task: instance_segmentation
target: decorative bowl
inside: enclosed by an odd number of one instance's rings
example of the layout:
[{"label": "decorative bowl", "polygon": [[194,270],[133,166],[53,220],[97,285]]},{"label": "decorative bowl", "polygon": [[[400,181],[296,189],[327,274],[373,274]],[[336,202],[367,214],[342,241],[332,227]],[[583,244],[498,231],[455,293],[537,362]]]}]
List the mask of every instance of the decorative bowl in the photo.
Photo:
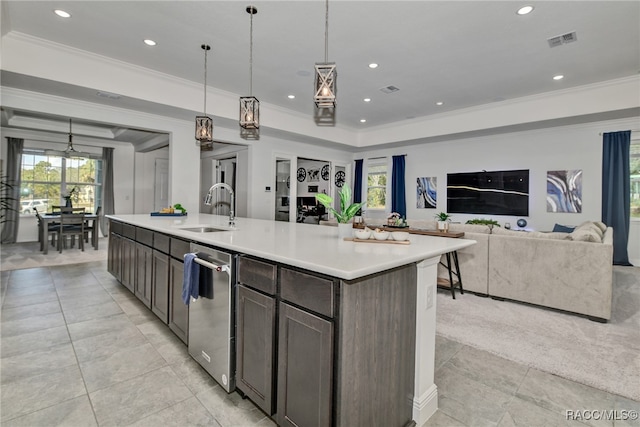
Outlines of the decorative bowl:
[{"label": "decorative bowl", "polygon": [[409,233],[407,232],[399,231],[395,231],[390,233],[393,240],[398,241],[403,241],[408,240],[409,236]]},{"label": "decorative bowl", "polygon": [[365,240],[370,238],[371,236],[371,230],[369,229],[358,229],[354,230],[354,236],[356,239],[360,239]]},{"label": "decorative bowl", "polygon": [[389,232],[385,231],[374,231],[373,233],[373,237],[377,240],[387,240],[389,237]]}]

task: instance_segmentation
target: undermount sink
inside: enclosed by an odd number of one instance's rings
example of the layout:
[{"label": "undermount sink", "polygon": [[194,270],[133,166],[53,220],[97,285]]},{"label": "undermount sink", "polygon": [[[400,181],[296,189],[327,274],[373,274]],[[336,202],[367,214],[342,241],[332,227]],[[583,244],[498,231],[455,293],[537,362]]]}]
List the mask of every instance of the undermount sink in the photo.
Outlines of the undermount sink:
[{"label": "undermount sink", "polygon": [[230,230],[217,228],[203,226],[204,227],[202,227],[181,228],[180,230],[200,233],[221,232],[219,231],[228,231]]}]

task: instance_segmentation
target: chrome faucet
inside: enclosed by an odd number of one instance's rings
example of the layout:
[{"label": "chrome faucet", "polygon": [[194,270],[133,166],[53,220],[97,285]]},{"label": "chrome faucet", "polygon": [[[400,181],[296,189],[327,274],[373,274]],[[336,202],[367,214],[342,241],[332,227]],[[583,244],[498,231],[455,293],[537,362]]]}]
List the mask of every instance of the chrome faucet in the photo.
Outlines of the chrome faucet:
[{"label": "chrome faucet", "polygon": [[228,190],[231,198],[230,205],[229,222],[229,226],[234,227],[235,225],[235,218],[234,214],[235,204],[235,198],[234,191],[231,186],[225,183],[216,183],[210,187],[204,201],[205,205],[209,206],[212,204],[213,192],[216,188],[224,188]]}]

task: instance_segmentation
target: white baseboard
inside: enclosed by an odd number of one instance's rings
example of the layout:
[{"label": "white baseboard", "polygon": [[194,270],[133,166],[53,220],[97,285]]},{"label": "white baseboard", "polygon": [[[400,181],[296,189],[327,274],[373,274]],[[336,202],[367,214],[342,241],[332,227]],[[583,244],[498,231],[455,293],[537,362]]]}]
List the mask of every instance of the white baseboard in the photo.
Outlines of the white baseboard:
[{"label": "white baseboard", "polygon": [[438,408],[438,398],[437,387],[434,383],[422,396],[416,397],[414,395],[413,404],[413,419],[416,423],[417,427],[422,427],[427,421],[436,411]]}]

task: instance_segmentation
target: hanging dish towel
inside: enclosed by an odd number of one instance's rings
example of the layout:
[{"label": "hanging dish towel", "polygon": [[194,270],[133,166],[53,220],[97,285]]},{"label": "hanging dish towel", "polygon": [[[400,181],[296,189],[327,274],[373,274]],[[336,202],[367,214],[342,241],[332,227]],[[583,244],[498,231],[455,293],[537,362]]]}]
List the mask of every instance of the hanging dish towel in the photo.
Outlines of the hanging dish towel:
[{"label": "hanging dish towel", "polygon": [[199,293],[199,282],[200,266],[195,262],[196,254],[192,253],[189,253],[184,255],[184,272],[183,277],[182,300],[188,306],[192,297],[197,300]]}]

